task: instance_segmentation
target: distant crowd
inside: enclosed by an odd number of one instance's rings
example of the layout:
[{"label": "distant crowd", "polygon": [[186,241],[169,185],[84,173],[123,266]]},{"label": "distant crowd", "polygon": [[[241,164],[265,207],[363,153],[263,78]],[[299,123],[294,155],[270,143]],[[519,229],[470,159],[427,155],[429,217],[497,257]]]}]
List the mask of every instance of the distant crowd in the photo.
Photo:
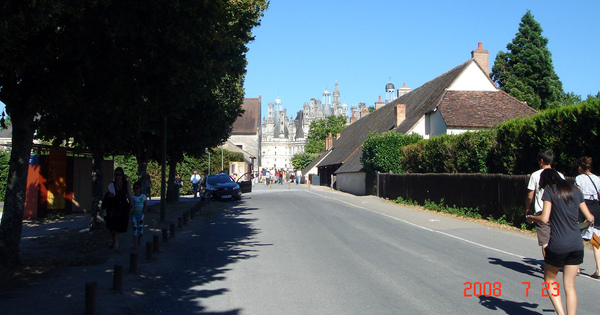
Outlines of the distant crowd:
[{"label": "distant crowd", "polygon": [[264,168],[258,173],[258,181],[266,185],[275,184],[293,183],[300,184],[302,176],[302,172],[300,169],[294,170],[279,168],[281,169],[272,168],[268,169]]}]

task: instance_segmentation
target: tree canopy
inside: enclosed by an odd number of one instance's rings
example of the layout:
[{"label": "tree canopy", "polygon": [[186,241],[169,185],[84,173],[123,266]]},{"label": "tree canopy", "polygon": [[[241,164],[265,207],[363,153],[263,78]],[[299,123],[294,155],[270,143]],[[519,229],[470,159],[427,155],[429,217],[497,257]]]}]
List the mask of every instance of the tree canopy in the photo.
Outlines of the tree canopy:
[{"label": "tree canopy", "polygon": [[308,141],[305,147],[305,152],[308,153],[318,154],[325,149],[325,140],[329,134],[335,135],[343,130],[346,126],[346,118],[343,116],[333,116],[333,115],[326,118],[312,121],[309,126]]},{"label": "tree canopy", "polygon": [[253,39],[251,29],[258,25],[269,0],[158,1],[150,0],[141,5],[136,1],[60,1],[10,0],[4,2],[0,14],[0,97],[14,126],[7,188],[3,218],[0,227],[0,264],[17,264],[28,168],[27,164],[35,129],[41,137],[59,143],[68,140],[75,145],[99,153],[123,153],[157,159],[164,120],[169,122],[169,151],[171,162],[182,161],[184,154],[201,155],[205,147],[215,147],[227,138],[235,118],[242,113],[243,79],[245,74],[247,43]]},{"label": "tree canopy", "polygon": [[542,27],[534,18],[531,12],[527,11],[521,20],[518,31],[511,43],[507,44],[507,52],[500,51],[496,57],[492,70],[492,78],[499,88],[536,109],[544,109],[558,106],[568,96],[564,95],[562,84],[554,70],[551,54],[547,47],[548,39],[542,36]]}]

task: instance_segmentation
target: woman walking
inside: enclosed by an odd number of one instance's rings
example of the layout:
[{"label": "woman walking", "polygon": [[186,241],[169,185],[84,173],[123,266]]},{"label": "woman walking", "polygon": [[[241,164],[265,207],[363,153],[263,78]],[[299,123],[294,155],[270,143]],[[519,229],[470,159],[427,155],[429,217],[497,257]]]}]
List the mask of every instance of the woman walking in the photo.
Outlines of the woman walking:
[{"label": "woman walking", "polygon": [[[587,156],[577,159],[577,166],[579,174],[575,179],[575,185],[580,189],[583,194],[585,202],[592,215],[595,217],[599,217],[599,221],[593,225],[596,229],[600,229],[600,204],[599,200],[600,178],[591,172],[592,166],[592,157]],[[592,245],[592,248],[596,264],[595,272],[590,276],[593,278],[600,279],[600,249]],[[583,221],[582,217],[579,221]]]},{"label": "woman walking", "polygon": [[118,252],[120,248],[120,241],[123,233],[127,232],[128,225],[131,211],[133,211],[133,206],[130,183],[127,179],[122,168],[121,167],[117,167],[114,172],[114,181],[109,184],[108,190],[109,190],[105,198],[108,205],[107,210],[106,225],[111,234],[112,241],[110,247],[111,248]]},{"label": "woman walking", "polygon": [[549,283],[549,296],[557,314],[565,314],[560,294],[553,294],[560,291],[557,279],[557,275],[560,269],[563,268],[563,284],[566,300],[567,314],[576,314],[577,298],[575,287],[575,279],[580,265],[583,261],[584,249],[579,230],[578,221],[578,214],[580,210],[587,222],[592,223],[595,219],[586,206],[581,191],[560,177],[559,173],[553,169],[545,169],[540,175],[540,187],[544,187],[543,199],[543,209],[540,216],[527,216],[527,223],[551,223],[550,239],[546,251],[544,271],[544,281]]}]

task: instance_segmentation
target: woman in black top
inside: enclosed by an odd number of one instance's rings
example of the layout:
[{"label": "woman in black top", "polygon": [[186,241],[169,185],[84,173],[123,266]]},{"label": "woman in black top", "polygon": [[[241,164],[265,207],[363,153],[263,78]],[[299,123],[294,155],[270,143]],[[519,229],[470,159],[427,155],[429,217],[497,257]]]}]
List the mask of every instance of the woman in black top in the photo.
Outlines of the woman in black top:
[{"label": "woman in black top", "polygon": [[578,223],[578,213],[581,212],[590,224],[594,222],[594,217],[587,208],[581,191],[560,177],[559,173],[553,169],[545,169],[540,175],[540,186],[545,188],[543,196],[543,209],[540,216],[527,216],[527,223],[551,223],[550,240],[546,249],[544,272],[544,281],[549,284],[548,294],[555,309],[558,314],[564,314],[562,302],[557,281],[557,275],[560,269],[563,268],[563,285],[566,298],[567,314],[575,314],[577,306],[577,298],[575,288],[575,279],[580,265],[583,261],[583,243],[580,235]]},{"label": "woman in black top", "polygon": [[106,208],[107,210],[106,225],[111,233],[112,242],[110,247],[117,251],[120,249],[120,240],[123,233],[127,232],[130,214],[133,209],[133,204],[131,194],[131,186],[125,175],[123,170],[121,167],[117,167],[114,172],[114,176],[115,180],[109,184],[109,191],[106,196],[105,201],[107,204]]}]

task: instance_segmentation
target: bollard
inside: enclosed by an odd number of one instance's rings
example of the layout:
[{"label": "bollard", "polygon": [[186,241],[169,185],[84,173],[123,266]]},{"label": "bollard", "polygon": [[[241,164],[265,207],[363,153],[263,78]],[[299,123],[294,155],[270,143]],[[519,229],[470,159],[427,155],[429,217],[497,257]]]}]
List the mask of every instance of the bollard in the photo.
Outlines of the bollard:
[{"label": "bollard", "polygon": [[170,237],[173,238],[175,237],[175,225],[176,224],[172,223],[170,225]]},{"label": "bollard", "polygon": [[183,225],[187,225],[187,224],[189,221],[189,211],[184,211],[183,214]]},{"label": "bollard", "polygon": [[168,242],[168,231],[165,227],[165,229],[162,229],[163,242]]},{"label": "bollard", "polygon": [[85,286],[85,314],[88,315],[95,315],[96,313],[96,303],[97,287],[97,283],[95,282],[87,282]]},{"label": "bollard", "polygon": [[118,292],[122,292],[123,274],[123,266],[118,264],[114,266],[113,283],[113,290]]},{"label": "bollard", "polygon": [[152,258],[152,256],[153,246],[151,242],[146,242],[146,261],[150,261]]},{"label": "bollard", "polygon": [[154,252],[158,252],[159,250],[159,236],[157,235],[153,235],[153,250]]},{"label": "bollard", "polygon": [[137,272],[138,258],[138,254],[136,253],[131,253],[130,256],[130,265],[129,272],[134,274]]},{"label": "bollard", "polygon": [[183,219],[184,218],[180,217],[178,219],[178,229],[180,230],[182,229]]}]

